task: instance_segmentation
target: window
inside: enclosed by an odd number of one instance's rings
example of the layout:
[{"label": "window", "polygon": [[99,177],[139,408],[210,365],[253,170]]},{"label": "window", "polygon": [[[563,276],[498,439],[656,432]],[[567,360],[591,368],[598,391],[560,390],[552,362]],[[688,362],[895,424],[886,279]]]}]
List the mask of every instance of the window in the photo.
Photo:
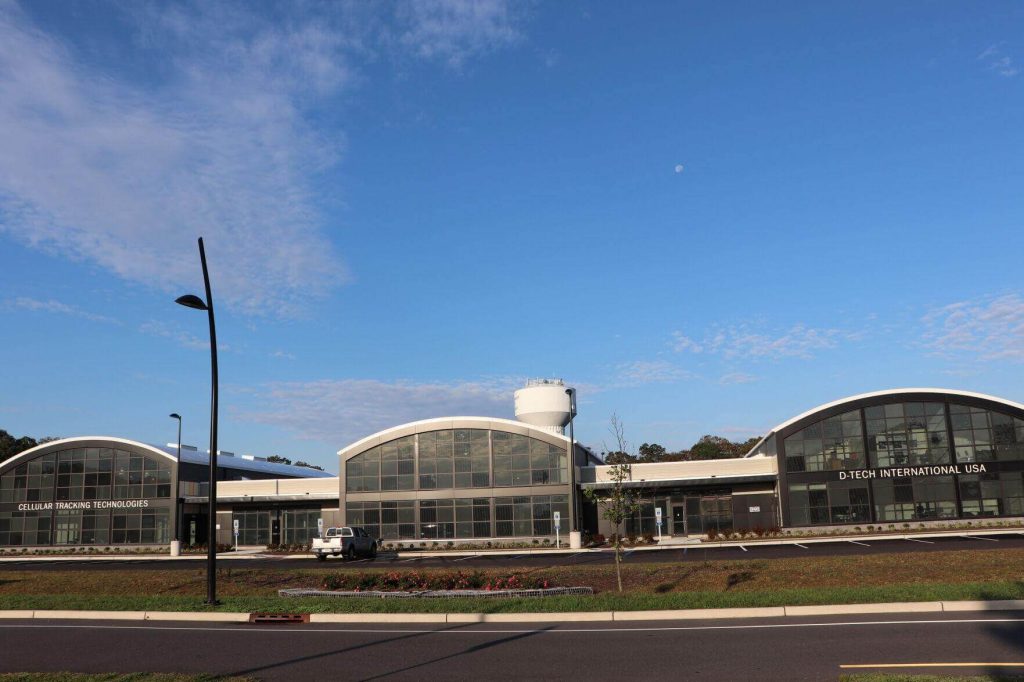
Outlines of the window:
[{"label": "window", "polygon": [[518,434],[494,431],[493,435],[494,486],[526,486],[564,483],[567,479],[568,460],[565,449],[559,446]]},{"label": "window", "polygon": [[427,539],[449,539],[455,537],[454,508],[453,500],[421,500],[419,504],[420,514],[420,537]]},{"label": "window", "polygon": [[786,438],[785,445],[787,472],[860,469],[864,467],[864,439],[859,410],[853,410],[812,424]]},{"label": "window", "polygon": [[267,510],[237,510],[232,513],[233,520],[239,521],[239,530],[238,541],[239,545],[269,545],[271,541],[271,512]]},{"label": "window", "polygon": [[964,475],[959,477],[962,516],[969,517],[996,516],[1016,516],[1024,514],[1024,472],[1000,472],[975,475]]},{"label": "window", "polygon": [[454,488],[488,487],[490,483],[490,449],[489,434],[487,430],[467,429],[454,430]]},{"label": "window", "polygon": [[554,535],[553,520],[553,511],[559,511],[564,522],[569,523],[568,495],[552,495],[552,496],[512,497],[495,498],[495,535],[499,537],[527,537],[539,535]]},{"label": "window", "polygon": [[311,542],[313,538],[318,537],[319,530],[318,523],[322,512],[318,509],[286,509],[281,512],[281,542],[285,544],[305,544]]},{"label": "window", "polygon": [[952,476],[939,476],[935,477],[901,478],[875,480],[873,485],[877,521],[902,521],[952,518],[957,516],[955,484]]},{"label": "window", "polygon": [[957,462],[982,462],[996,460],[1015,460],[1024,459],[1024,421],[1000,413],[962,405],[950,404],[950,419]]},{"label": "window", "polygon": [[946,425],[945,405],[941,403],[897,403],[865,408],[869,460],[874,467],[886,467],[942,464],[951,462]]},{"label": "window", "polygon": [[791,523],[795,526],[840,524],[851,523],[870,522],[870,507],[867,481],[830,481],[826,483],[796,484],[790,486],[790,505]]},{"label": "window", "polygon": [[492,537],[490,499],[488,498],[455,499],[456,538],[483,538]]}]

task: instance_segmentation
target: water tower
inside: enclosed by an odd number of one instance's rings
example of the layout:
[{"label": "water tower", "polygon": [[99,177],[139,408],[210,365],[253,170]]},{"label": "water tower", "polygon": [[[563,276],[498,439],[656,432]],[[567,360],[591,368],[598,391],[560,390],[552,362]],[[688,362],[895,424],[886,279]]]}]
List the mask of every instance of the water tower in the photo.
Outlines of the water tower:
[{"label": "water tower", "polygon": [[515,415],[518,420],[544,430],[563,435],[565,425],[569,423],[572,413],[570,395],[566,392],[568,388],[561,379],[535,379],[528,381],[525,387],[514,392]]}]

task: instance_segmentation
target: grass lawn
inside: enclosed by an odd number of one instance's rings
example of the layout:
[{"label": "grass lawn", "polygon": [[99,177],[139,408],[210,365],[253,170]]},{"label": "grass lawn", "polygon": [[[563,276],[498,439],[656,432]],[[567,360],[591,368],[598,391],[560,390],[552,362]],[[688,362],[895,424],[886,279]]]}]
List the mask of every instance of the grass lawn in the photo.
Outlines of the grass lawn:
[{"label": "grass lawn", "polygon": [[[220,569],[217,592],[225,611],[315,612],[496,612],[670,609],[978,599],[1024,599],[1024,582],[1021,578],[1024,549],[997,551],[961,551],[739,561],[718,561],[633,565],[623,567],[625,594],[616,593],[613,566],[560,566],[483,570],[488,576],[504,576],[514,571],[548,580],[552,585],[594,587],[594,596],[566,596],[537,599],[493,599],[393,600],[277,597],[277,590],[286,587],[320,587],[329,574],[386,572],[451,573],[453,569],[409,569],[354,567],[339,564],[307,569]],[[204,610],[205,571],[197,566],[195,570],[84,570],[6,571],[0,574],[0,609]]]}]

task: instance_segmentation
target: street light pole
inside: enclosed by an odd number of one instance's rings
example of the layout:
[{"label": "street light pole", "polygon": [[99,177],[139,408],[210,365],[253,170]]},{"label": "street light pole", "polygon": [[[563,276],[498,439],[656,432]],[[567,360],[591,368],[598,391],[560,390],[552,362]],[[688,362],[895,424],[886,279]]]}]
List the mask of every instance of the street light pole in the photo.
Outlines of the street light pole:
[{"label": "street light pole", "polygon": [[200,236],[198,243],[203,274],[206,298],[205,302],[197,296],[189,294],[179,297],[175,302],[190,308],[207,311],[208,315],[211,357],[211,397],[210,442],[208,509],[209,524],[208,533],[207,582],[208,593],[205,603],[212,606],[219,603],[216,599],[216,496],[217,462],[218,396],[218,378],[217,345],[213,302],[203,240]]},{"label": "street light pole", "polygon": [[575,445],[573,424],[576,413],[576,393],[574,388],[567,388],[564,392],[570,396],[570,417],[569,421],[570,439],[570,485],[572,505],[572,532],[579,532],[579,507],[577,501],[580,492],[576,489],[575,469],[576,471],[575,454]]},{"label": "street light pole", "polygon": [[[180,542],[180,527],[179,504],[181,453],[181,442],[182,418],[178,413],[173,413],[168,416],[177,420],[178,424],[177,453],[177,461],[175,471],[173,494],[174,502],[174,542]],[[180,543],[178,546],[180,552]]]}]

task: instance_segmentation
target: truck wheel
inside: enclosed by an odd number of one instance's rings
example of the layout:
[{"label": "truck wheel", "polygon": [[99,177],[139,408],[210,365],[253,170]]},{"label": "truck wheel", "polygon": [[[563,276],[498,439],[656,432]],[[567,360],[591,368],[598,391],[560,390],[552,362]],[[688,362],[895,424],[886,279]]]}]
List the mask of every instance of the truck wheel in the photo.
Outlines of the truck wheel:
[{"label": "truck wheel", "polygon": [[369,555],[372,558],[376,558],[378,552],[376,543],[373,543],[370,550]]},{"label": "truck wheel", "polygon": [[345,558],[348,560],[353,561],[356,559],[356,552],[354,544],[349,546],[345,554]]},{"label": "truck wheel", "polygon": [[326,554],[318,553],[316,556],[317,560],[322,562],[327,560],[325,559],[327,558]]}]

